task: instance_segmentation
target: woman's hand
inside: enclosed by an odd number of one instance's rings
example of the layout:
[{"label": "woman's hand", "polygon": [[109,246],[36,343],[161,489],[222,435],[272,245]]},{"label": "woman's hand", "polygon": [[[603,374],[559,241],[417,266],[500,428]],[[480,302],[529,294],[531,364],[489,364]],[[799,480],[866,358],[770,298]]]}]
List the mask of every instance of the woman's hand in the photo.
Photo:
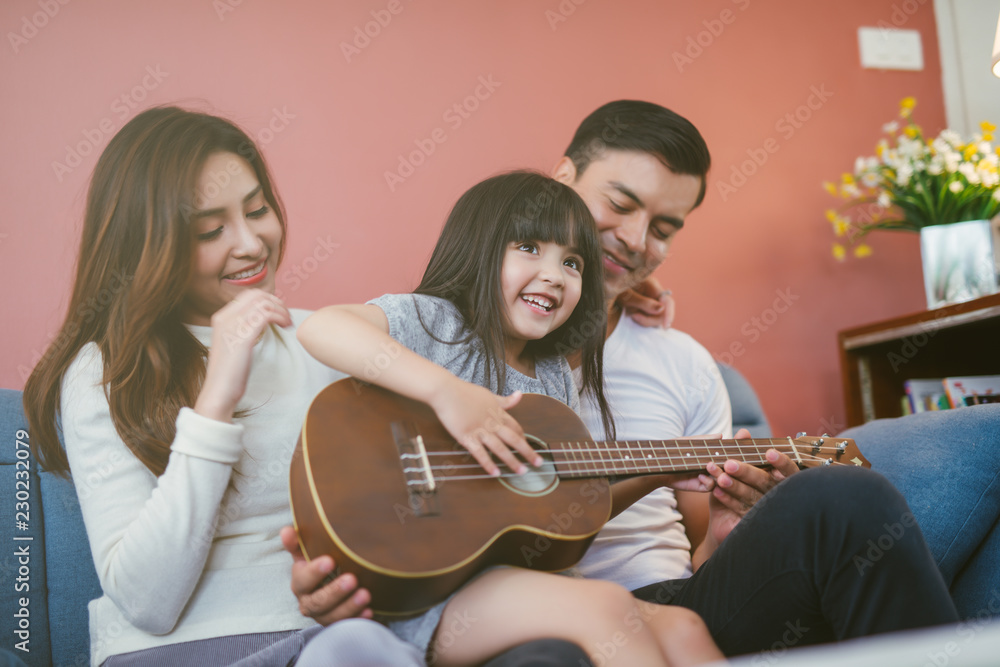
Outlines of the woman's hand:
[{"label": "woman's hand", "polygon": [[205,380],[193,410],[202,415],[220,421],[231,421],[236,405],[245,392],[251,364],[253,347],[268,325],[288,326],[292,323],[290,313],[281,300],[272,294],[256,289],[250,289],[241,293],[231,302],[214,313],[211,319],[212,337]]},{"label": "woman's hand", "polygon": [[497,396],[485,388],[465,382],[451,376],[452,380],[446,383],[435,393],[429,403],[444,426],[473,456],[491,476],[500,476],[500,470],[489,454],[494,454],[514,472],[520,475],[528,470],[525,464],[513,455],[512,448],[534,466],[542,466],[542,458],[527,444],[522,427],[505,411],[520,402],[521,392],[505,397]]}]

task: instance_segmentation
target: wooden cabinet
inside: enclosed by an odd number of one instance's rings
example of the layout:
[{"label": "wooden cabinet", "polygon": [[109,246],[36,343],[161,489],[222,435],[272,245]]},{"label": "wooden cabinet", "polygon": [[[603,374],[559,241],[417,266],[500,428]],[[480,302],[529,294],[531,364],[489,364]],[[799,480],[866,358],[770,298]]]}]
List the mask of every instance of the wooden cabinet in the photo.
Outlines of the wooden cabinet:
[{"label": "wooden cabinet", "polygon": [[1000,374],[1000,293],[975,300],[840,331],[838,336],[847,421],[849,426],[858,425],[876,418],[897,417],[902,414],[901,399],[905,395],[904,382],[909,379],[972,375]]}]

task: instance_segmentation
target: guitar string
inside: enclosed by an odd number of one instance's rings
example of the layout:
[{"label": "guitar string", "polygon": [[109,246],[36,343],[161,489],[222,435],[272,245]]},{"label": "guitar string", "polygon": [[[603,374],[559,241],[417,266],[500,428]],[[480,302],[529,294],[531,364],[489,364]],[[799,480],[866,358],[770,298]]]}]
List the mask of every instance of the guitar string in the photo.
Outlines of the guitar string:
[{"label": "guitar string", "polygon": [[[696,440],[685,446],[692,449],[717,450],[757,451],[756,444],[748,445],[742,445],[737,441],[728,441],[734,444],[723,444],[723,442]],[[560,449],[540,448],[534,450],[541,453],[589,453],[597,455],[612,451],[607,447],[585,447],[569,447]],[[816,450],[844,453],[839,447],[822,445],[818,447],[810,445],[798,445],[798,449],[810,451]],[[797,448],[790,445],[784,440],[769,443],[769,448],[780,449],[784,447],[786,452],[793,452]],[[462,453],[461,448],[453,451],[426,451],[427,456],[449,456],[455,453]],[[670,456],[669,451],[679,449],[678,445],[688,441],[664,441],[672,443],[669,449],[663,446],[658,447]],[[626,442],[644,442],[642,441],[622,441]],[[712,446],[701,444],[707,442]],[[649,446],[656,450],[655,445]],[[627,460],[640,460],[636,458]]]},{"label": "guitar string", "polygon": [[[569,473],[579,473],[583,475],[598,476],[612,475],[619,473],[632,473],[636,470],[625,467],[613,467],[609,470],[604,462],[595,459],[588,461],[550,461],[553,465],[567,468],[593,463],[595,470],[577,468],[568,470]],[[434,479],[443,480],[462,480],[495,479],[495,477],[482,473],[475,475],[436,475]],[[480,465],[476,462],[468,464],[457,464],[445,466],[430,466],[430,471],[445,472],[452,471],[459,468],[476,468]],[[809,453],[803,453],[802,457],[807,460],[824,463],[828,461],[832,465],[854,465],[829,459]],[[407,468],[403,472],[422,472],[424,468]],[[520,477],[515,473],[501,473],[500,477]],[[694,471],[698,468],[673,471],[664,470],[663,473]],[[605,470],[596,470],[597,465],[601,466]],[[757,461],[757,463],[766,463],[766,461]],[[695,463],[690,461],[685,458],[688,463]],[[455,454],[462,454],[456,450]],[[676,457],[668,457],[669,460]]]}]

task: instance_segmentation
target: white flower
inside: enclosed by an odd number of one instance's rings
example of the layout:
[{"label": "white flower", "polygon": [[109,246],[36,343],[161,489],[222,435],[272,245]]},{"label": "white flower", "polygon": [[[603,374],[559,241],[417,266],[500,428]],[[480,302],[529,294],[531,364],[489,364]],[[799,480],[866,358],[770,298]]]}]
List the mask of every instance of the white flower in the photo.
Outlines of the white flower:
[{"label": "white flower", "polygon": [[962,175],[973,185],[978,184],[980,180],[974,165],[968,162],[964,162],[958,167],[958,172]]},{"label": "white flower", "polygon": [[956,132],[949,129],[945,129],[939,134],[940,138],[954,147],[961,145],[962,141],[961,136]]},{"label": "white flower", "polygon": [[898,168],[896,180],[897,185],[904,187],[908,185],[909,181],[913,174],[913,169],[911,165],[907,163],[903,163]]},{"label": "white flower", "polygon": [[961,182],[956,180],[951,182],[948,187],[950,191],[957,194],[963,190],[965,186]]},{"label": "white flower", "polygon": [[882,191],[879,195],[877,201],[880,206],[884,209],[888,209],[891,205],[891,200],[887,192]]},{"label": "white flower", "polygon": [[898,122],[894,121],[885,124],[882,128],[884,132],[890,134],[894,133],[898,130],[899,126]]}]

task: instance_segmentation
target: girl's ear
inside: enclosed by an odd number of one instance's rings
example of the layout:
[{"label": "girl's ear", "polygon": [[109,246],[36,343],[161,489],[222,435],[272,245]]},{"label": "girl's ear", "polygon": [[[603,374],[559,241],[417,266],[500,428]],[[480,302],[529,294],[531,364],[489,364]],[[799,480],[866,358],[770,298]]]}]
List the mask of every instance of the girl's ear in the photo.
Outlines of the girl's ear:
[{"label": "girl's ear", "polygon": [[566,185],[571,185],[576,181],[577,171],[575,165],[570,157],[564,155],[554,167],[551,173],[553,179]]}]

